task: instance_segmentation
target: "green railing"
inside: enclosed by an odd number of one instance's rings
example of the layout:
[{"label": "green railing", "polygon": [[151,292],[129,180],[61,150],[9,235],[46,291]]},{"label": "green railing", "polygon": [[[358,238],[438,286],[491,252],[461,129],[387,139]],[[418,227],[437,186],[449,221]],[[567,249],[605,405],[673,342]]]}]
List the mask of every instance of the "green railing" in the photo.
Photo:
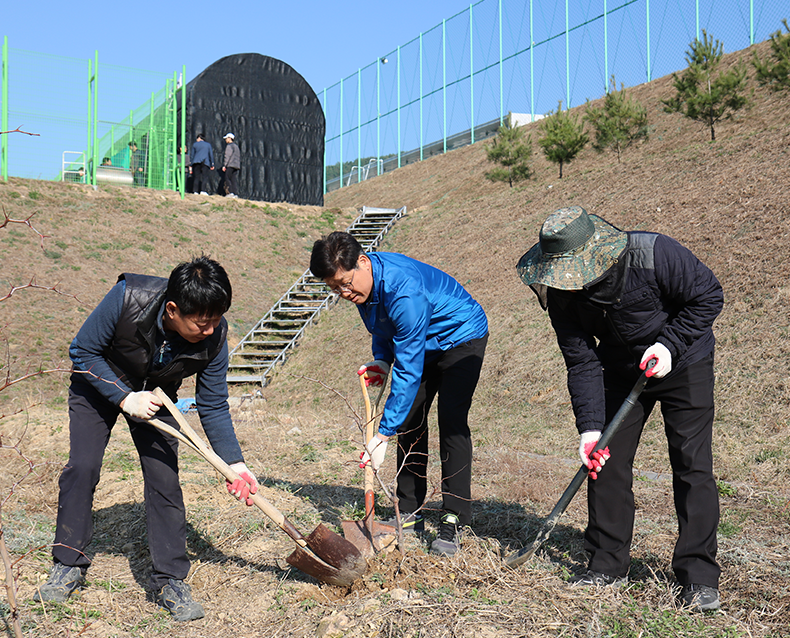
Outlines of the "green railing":
[{"label": "green railing", "polygon": [[[2,91],[0,98],[3,131],[19,128],[31,136],[13,132],[0,136],[0,160],[3,180],[11,176],[42,179],[52,179],[93,184],[108,182],[151,188],[184,191],[183,169],[178,164],[178,141],[185,138],[184,92],[175,72],[171,76],[99,63],[99,55],[87,60],[48,55],[10,48],[5,36],[2,51]],[[181,68],[181,78],[185,77],[185,68]],[[140,105],[129,110],[129,104]]]},{"label": "green railing", "polygon": [[[742,49],[781,29],[781,20],[790,16],[790,5],[782,0],[481,0],[389,52],[382,52],[376,59],[319,93],[326,117],[325,192],[366,175],[374,175],[452,148],[493,132],[510,112],[537,115],[556,109],[560,99],[567,108],[604,95],[613,74],[618,82],[631,87],[684,68],[687,48],[703,29],[723,43],[726,53]],[[357,34],[362,41],[375,42],[374,34]]]}]

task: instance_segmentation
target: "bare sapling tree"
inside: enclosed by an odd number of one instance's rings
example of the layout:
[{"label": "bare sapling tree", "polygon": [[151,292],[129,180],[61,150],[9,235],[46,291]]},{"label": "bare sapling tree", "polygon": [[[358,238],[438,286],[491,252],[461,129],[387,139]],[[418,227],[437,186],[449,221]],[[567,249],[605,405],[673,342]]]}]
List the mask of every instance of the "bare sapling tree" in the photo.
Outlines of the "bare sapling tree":
[{"label": "bare sapling tree", "polygon": [[676,93],[672,98],[662,101],[666,113],[678,112],[690,119],[703,123],[710,131],[711,141],[715,141],[715,125],[725,119],[732,119],[737,111],[749,104],[749,99],[745,96],[747,74],[746,66],[741,62],[728,71],[719,70],[723,56],[723,46],[720,41],[711,37],[703,30],[703,40],[695,38],[686,54],[688,68],[680,74],[673,73],[673,83]]}]

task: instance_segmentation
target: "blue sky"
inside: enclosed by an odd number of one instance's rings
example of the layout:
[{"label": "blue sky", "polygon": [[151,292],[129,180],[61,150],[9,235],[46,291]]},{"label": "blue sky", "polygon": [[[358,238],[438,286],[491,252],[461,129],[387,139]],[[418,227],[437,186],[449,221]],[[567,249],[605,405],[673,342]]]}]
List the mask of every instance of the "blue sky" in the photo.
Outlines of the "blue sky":
[{"label": "blue sky", "polygon": [[298,71],[317,93],[370,62],[469,6],[467,0],[398,0],[394,2],[347,0],[332,2],[322,0],[258,1],[242,0],[213,2],[185,0],[181,2],[142,0],[105,0],[101,2],[79,0],[24,2],[3,2],[1,35],[7,36],[11,48],[92,60],[97,49],[102,63],[173,74],[185,64],[189,81],[216,60],[231,54],[253,52],[280,59]]}]

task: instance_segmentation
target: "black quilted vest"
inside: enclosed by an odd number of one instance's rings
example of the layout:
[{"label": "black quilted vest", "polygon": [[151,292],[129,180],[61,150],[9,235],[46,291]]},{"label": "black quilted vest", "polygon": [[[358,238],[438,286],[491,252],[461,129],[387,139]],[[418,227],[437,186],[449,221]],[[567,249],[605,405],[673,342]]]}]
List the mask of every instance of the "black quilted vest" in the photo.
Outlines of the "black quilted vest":
[{"label": "black quilted vest", "polygon": [[157,317],[165,298],[168,280],[164,278],[124,273],[119,276],[118,281],[126,280],[126,287],[122,310],[112,342],[104,353],[104,357],[121,380],[135,391],[148,390],[161,387],[174,401],[182,380],[205,369],[211,360],[219,354],[227,338],[227,323],[224,318],[211,336],[195,344],[187,344],[186,348],[177,353],[169,363],[159,370],[152,371],[149,367],[156,348]]}]

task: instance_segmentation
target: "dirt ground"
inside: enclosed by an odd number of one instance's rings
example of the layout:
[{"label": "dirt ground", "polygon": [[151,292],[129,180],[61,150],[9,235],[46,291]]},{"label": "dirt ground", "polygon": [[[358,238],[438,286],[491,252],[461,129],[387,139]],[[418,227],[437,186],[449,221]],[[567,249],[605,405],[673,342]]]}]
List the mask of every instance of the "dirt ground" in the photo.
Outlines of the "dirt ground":
[{"label": "dirt ground", "polygon": [[[790,435],[790,387],[787,380],[790,217],[790,96],[755,88],[752,107],[718,126],[715,143],[701,125],[661,111],[660,100],[671,94],[670,77],[628,91],[649,109],[650,141],[625,152],[621,162],[587,149],[559,174],[534,148],[534,178],[514,188],[485,181],[485,142],[329,194],[323,208],[197,198],[111,187],[101,189],[16,179],[0,184],[0,204],[9,218],[33,224],[9,223],[0,230],[0,297],[32,281],[45,290],[22,288],[0,303],[5,383],[32,374],[0,391],[0,513],[18,592],[25,636],[151,637],[165,633],[185,638],[282,636],[413,637],[790,636]],[[367,573],[348,589],[321,584],[289,567],[285,560],[295,545],[256,509],[231,501],[214,471],[192,452],[182,452],[182,477],[188,514],[188,551],[194,563],[188,581],[207,611],[205,619],[180,625],[153,604],[146,589],[149,570],[142,482],[135,451],[124,424],[115,429],[94,501],[95,531],[87,587],[64,605],[31,603],[35,588],[46,576],[57,508],[57,480],[68,453],[65,373],[36,374],[40,370],[67,370],[69,340],[122,271],[166,275],[177,262],[203,251],[225,263],[234,284],[234,303],[228,316],[234,343],[308,266],[310,246],[322,233],[347,227],[362,205],[408,208],[383,247],[442,267],[464,285],[487,311],[491,337],[472,414],[475,449],[472,526],[463,535],[463,551],[450,560],[426,553],[438,521],[439,500],[430,499],[426,534],[408,538],[400,551],[371,559]],[[628,587],[615,591],[577,591],[565,582],[585,565],[582,536],[586,519],[584,487],[538,555],[517,570],[506,569],[501,558],[529,543],[574,474],[577,441],[561,361],[547,318],[514,271],[517,260],[535,241],[545,215],[566,204],[579,204],[625,229],[648,229],[672,235],[693,250],[716,273],[725,289],[725,309],[717,322],[717,413],[713,456],[721,495],[720,545],[722,612],[692,615],[677,608],[671,558],[677,524],[660,417],[654,415],[642,439],[634,482],[637,514]],[[341,303],[325,314],[266,388],[232,387],[232,413],[246,459],[263,483],[263,494],[306,534],[321,522],[338,532],[342,520],[360,517],[363,479],[357,465],[361,406],[355,369],[369,358],[369,339],[354,309]],[[766,49],[763,44],[727,58],[730,63]],[[390,458],[381,473],[388,487],[396,470]],[[377,500],[382,517],[392,513],[380,489]],[[438,483],[438,454],[433,453],[429,478]],[[0,604],[8,624],[8,599]]]}]

